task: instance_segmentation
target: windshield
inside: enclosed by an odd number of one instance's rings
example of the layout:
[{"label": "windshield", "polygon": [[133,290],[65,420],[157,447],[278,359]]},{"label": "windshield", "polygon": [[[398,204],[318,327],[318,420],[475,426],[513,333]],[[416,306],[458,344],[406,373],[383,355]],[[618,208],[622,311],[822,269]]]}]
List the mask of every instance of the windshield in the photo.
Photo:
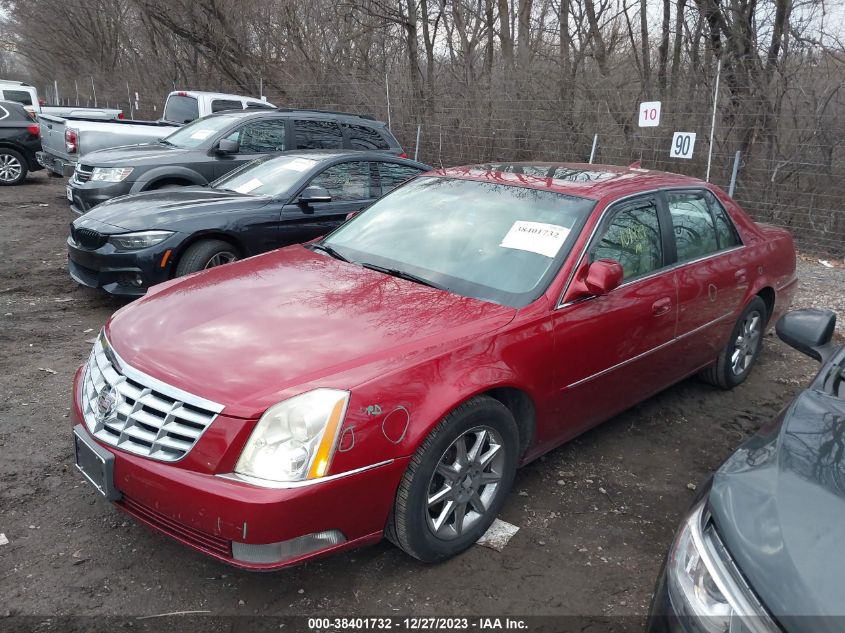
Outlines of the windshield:
[{"label": "windshield", "polygon": [[350,260],[409,273],[455,293],[516,307],[527,305],[541,295],[571,248],[580,229],[594,205],[593,201],[552,192],[495,183],[423,176],[395,190],[328,236],[323,243]]},{"label": "windshield", "polygon": [[286,193],[308,172],[316,165],[317,161],[302,157],[290,156],[277,157],[271,156],[265,156],[251,162],[245,166],[215,181],[212,185],[214,189],[230,190],[245,194],[268,196],[279,196]]},{"label": "windshield", "polygon": [[173,145],[182,148],[196,148],[219,133],[232,125],[233,118],[225,116],[209,116],[185,125],[163,139],[163,143]]}]

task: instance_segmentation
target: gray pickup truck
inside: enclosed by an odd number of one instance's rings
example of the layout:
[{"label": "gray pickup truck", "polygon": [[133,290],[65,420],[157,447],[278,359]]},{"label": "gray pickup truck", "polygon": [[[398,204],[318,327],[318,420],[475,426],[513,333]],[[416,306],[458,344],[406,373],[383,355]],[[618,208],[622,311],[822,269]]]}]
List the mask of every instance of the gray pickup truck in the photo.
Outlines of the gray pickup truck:
[{"label": "gray pickup truck", "polygon": [[37,154],[38,163],[54,173],[68,178],[73,174],[79,156],[97,150],[156,142],[186,123],[215,112],[252,109],[275,109],[274,105],[260,99],[229,94],[189,91],[174,91],[168,95],[161,119],[156,121],[117,120],[105,120],[88,117],[63,117],[46,114],[38,115],[42,147],[42,151]]}]

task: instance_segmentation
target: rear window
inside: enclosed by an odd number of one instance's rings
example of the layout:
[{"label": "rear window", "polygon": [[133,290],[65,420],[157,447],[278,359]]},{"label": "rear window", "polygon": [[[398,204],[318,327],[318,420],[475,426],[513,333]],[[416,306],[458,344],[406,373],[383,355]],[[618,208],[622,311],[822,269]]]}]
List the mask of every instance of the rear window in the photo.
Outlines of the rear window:
[{"label": "rear window", "polygon": [[388,142],[378,130],[367,126],[343,123],[343,127],[349,139],[350,148],[361,150],[386,150],[390,148],[390,144]]},{"label": "rear window", "polygon": [[341,129],[335,121],[327,120],[308,119],[306,120],[295,120],[294,124],[296,140],[296,149],[341,149],[343,144]]},{"label": "rear window", "polygon": [[211,107],[212,113],[233,110],[239,110],[243,109],[241,101],[216,99],[212,101]]},{"label": "rear window", "polygon": [[5,99],[23,104],[24,105],[33,105],[30,93],[26,91],[18,90],[2,90]]},{"label": "rear window", "polygon": [[190,122],[198,118],[199,114],[197,99],[193,97],[180,95],[173,95],[168,98],[165,108],[163,118],[168,121],[181,124]]}]

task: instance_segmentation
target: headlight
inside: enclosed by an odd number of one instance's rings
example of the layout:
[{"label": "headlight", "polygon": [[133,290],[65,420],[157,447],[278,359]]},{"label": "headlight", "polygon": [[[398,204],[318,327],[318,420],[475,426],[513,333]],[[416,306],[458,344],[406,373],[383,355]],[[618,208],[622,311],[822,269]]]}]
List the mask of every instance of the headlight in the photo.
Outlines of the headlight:
[{"label": "headlight", "polygon": [[349,392],[333,389],[320,388],[300,395],[272,406],[262,416],[252,433],[237,463],[235,471],[242,475],[278,482],[290,482],[323,477],[328,470],[349,398]]},{"label": "headlight", "polygon": [[116,168],[108,168],[94,167],[91,177],[91,181],[112,182],[120,182],[126,179],[134,169],[132,167]]},{"label": "headlight", "polygon": [[142,232],[128,233],[109,236],[109,241],[120,250],[137,250],[153,246],[159,244],[174,233],[170,231],[144,231]]},{"label": "headlight", "polygon": [[727,558],[728,554],[714,530],[713,526],[705,521],[705,502],[701,502],[685,520],[673,544],[667,564],[667,583],[670,600],[677,614],[691,621],[694,630],[709,633],[726,633],[730,631],[740,631],[773,633],[779,630],[738,572],[731,573],[727,565],[733,565]]}]

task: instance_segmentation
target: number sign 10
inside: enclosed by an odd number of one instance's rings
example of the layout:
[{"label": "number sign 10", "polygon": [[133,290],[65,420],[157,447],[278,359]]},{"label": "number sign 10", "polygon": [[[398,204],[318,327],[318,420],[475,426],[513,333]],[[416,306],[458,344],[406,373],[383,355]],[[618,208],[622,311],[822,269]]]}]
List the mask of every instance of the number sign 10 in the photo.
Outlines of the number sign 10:
[{"label": "number sign 10", "polygon": [[670,158],[678,158],[691,159],[693,154],[696,138],[696,133],[692,132],[674,132],[670,154]]},{"label": "number sign 10", "polygon": [[661,110],[661,101],[654,101],[652,102],[643,102],[640,104],[639,115],[639,127],[659,127]]}]

